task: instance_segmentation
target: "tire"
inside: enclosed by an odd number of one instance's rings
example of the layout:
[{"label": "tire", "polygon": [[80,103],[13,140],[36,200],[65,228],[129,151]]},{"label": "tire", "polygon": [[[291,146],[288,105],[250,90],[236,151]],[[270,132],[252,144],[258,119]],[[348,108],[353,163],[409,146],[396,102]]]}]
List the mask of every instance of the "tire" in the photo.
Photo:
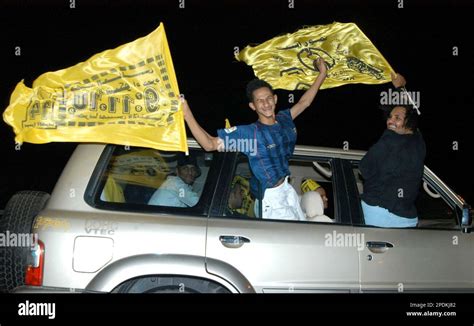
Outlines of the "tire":
[{"label": "tire", "polygon": [[155,277],[148,277],[132,279],[123,283],[111,292],[118,293],[231,293],[228,290],[215,282],[205,279],[176,276],[170,276],[164,277],[159,276]]},{"label": "tire", "polygon": [[[12,196],[5,208],[3,216],[0,220],[0,234],[5,235],[5,241],[8,241],[6,235],[15,233],[18,237],[19,234],[30,234],[32,231],[32,224],[34,219],[43,208],[50,197],[50,195],[46,193],[38,191],[21,191]],[[18,286],[24,285],[25,274],[27,263],[27,259],[30,247],[26,247],[16,246],[12,247],[8,246],[0,246],[0,292],[8,292]]]}]

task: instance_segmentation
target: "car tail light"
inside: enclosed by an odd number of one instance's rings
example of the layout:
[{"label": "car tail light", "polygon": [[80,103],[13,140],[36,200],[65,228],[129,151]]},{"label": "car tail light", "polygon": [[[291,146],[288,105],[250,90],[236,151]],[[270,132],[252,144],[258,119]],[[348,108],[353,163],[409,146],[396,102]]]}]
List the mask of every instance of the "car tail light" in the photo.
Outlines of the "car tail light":
[{"label": "car tail light", "polygon": [[45,255],[44,245],[42,241],[38,240],[38,244],[33,248],[31,250],[28,263],[27,270],[26,268],[25,283],[27,285],[40,286],[42,285],[43,277],[44,255]]}]

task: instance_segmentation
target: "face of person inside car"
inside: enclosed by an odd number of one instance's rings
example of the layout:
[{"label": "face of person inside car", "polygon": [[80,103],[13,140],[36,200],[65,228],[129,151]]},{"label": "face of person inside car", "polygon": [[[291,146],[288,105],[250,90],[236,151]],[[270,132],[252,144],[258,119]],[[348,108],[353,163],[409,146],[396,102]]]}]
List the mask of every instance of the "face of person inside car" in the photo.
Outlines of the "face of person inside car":
[{"label": "face of person inside car", "polygon": [[328,197],[327,197],[325,189],[321,187],[319,187],[315,190],[319,193],[320,193],[322,199],[324,204],[324,209],[327,209],[328,207]]},{"label": "face of person inside car", "polygon": [[182,165],[184,166],[179,166],[177,170],[177,174],[186,184],[191,185],[193,184],[198,174],[198,172],[197,168],[193,165]]},{"label": "face of person inside car", "polygon": [[237,209],[242,207],[243,197],[243,190],[240,184],[236,183],[232,189],[229,198],[229,207],[233,209]]}]

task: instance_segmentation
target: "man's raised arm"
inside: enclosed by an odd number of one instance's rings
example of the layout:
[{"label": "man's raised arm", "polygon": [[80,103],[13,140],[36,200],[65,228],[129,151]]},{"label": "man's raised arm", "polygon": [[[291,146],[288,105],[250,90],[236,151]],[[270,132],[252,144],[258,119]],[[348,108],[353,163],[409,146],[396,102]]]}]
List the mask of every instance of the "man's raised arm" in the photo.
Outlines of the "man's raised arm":
[{"label": "man's raised arm", "polygon": [[298,102],[290,109],[291,114],[293,120],[300,114],[308,107],[310,106],[316,95],[320,87],[324,81],[326,77],[327,69],[324,59],[321,58],[321,57],[314,61],[315,67],[319,70],[319,74],[312,85],[303,95]]},{"label": "man's raised arm", "polygon": [[184,118],[191,132],[198,143],[202,146],[204,150],[209,151],[214,151],[218,149],[221,143],[219,138],[211,136],[200,126],[194,117],[190,108],[186,100],[182,98]]}]

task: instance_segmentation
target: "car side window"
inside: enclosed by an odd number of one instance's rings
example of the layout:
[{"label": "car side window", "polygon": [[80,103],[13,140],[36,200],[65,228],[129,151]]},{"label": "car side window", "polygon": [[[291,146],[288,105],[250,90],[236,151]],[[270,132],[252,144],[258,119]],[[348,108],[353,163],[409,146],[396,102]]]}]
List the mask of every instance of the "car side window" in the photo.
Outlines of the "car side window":
[{"label": "car side window", "polygon": [[415,204],[417,208],[419,221],[417,227],[424,228],[447,229],[458,229],[459,225],[455,211],[452,206],[448,204],[448,202],[433,189],[429,185],[428,181],[424,178],[422,186]]},{"label": "car side window", "polygon": [[[452,205],[442,196],[437,193],[434,189],[429,186],[430,182],[426,176],[424,176],[415,205],[417,210],[418,218],[417,228],[446,229],[455,229],[459,228],[458,225],[456,213]],[[359,197],[363,192],[363,180],[359,169],[357,165],[353,163],[353,172],[358,191]]]},{"label": "car side window", "polygon": [[194,207],[199,201],[208,175],[212,154],[195,151],[190,151],[189,157],[180,152],[168,152],[145,148],[126,148],[117,146],[108,163],[107,168],[101,177],[103,181],[103,187],[100,191],[100,198],[102,202],[175,207]]},{"label": "car side window", "polygon": [[[291,175],[288,181],[298,193],[299,199],[299,203],[308,222],[323,222],[330,223],[335,222],[335,211],[331,164],[326,161],[316,161],[290,160],[290,171]],[[251,172],[246,155],[238,154],[237,163],[232,176],[230,187],[227,197],[224,215],[234,217],[243,217],[254,218],[260,216],[259,207],[259,201],[252,196],[249,183],[251,176]]]}]

